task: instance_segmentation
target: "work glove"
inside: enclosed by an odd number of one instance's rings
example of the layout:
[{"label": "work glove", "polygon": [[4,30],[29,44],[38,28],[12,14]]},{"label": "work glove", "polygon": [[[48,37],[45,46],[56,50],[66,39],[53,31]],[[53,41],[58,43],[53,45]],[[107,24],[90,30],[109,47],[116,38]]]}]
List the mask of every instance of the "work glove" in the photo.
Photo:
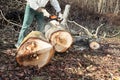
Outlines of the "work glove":
[{"label": "work glove", "polygon": [[59,13],[57,13],[58,18],[61,22],[63,19],[63,15],[60,11]]},{"label": "work glove", "polygon": [[41,11],[42,13],[43,11],[43,15],[47,17],[50,17],[50,15],[46,9],[42,8]]}]

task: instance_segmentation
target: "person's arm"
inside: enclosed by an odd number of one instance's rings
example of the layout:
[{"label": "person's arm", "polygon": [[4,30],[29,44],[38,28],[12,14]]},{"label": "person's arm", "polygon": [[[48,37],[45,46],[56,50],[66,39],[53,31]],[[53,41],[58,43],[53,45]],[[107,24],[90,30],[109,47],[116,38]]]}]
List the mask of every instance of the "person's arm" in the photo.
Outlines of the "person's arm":
[{"label": "person's arm", "polygon": [[61,12],[61,8],[59,3],[58,0],[50,0],[51,5],[53,6],[56,11],[56,14],[59,18],[61,21],[63,18],[63,16]]},{"label": "person's arm", "polygon": [[36,11],[39,12],[43,12],[43,15],[47,17],[49,17],[51,15],[46,11],[47,10],[41,7],[37,4],[37,0],[28,0],[28,2],[31,8]]},{"label": "person's arm", "polygon": [[61,8],[59,3],[58,0],[50,0],[51,5],[53,6],[57,13],[61,12]]}]

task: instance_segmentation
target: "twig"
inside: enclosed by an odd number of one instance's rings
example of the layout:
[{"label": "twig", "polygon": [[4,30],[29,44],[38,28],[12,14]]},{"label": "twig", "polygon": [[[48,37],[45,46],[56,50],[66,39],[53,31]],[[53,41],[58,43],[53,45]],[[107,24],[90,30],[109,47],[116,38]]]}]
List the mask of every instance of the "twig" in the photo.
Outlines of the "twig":
[{"label": "twig", "polygon": [[0,69],[0,71],[18,71],[22,69],[20,69]]},{"label": "twig", "polygon": [[95,35],[97,36],[100,28],[105,24],[101,24],[101,25],[97,27]]},{"label": "twig", "polygon": [[110,72],[109,72],[111,80],[113,80],[113,74]]},{"label": "twig", "polygon": [[17,0],[15,0],[18,4],[22,4],[22,2]]},{"label": "twig", "polygon": [[106,36],[107,35],[106,32],[103,32],[103,36],[100,38],[104,39]]},{"label": "twig", "polygon": [[107,35],[105,36],[111,38],[116,36],[120,34],[120,32],[119,30],[116,34],[112,35]]},{"label": "twig", "polygon": [[4,20],[13,25],[15,25],[21,27],[21,25],[14,23],[6,19],[4,15],[3,14],[2,10],[0,10],[1,16],[2,16]]}]

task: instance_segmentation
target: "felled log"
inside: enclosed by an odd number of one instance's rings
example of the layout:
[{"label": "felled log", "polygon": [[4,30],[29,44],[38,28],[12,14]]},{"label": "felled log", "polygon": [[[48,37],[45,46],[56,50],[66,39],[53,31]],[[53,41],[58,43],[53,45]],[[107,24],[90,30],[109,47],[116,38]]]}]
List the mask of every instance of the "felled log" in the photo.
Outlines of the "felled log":
[{"label": "felled log", "polygon": [[65,30],[60,23],[54,20],[52,20],[51,22],[50,20],[50,24],[49,22],[45,27],[45,36],[54,47],[57,52],[65,52],[71,45],[73,41],[73,39],[70,33]]},{"label": "felled log", "polygon": [[100,44],[96,41],[93,41],[89,42],[89,45],[90,49],[96,50],[100,48]]},{"label": "felled log", "polygon": [[87,36],[74,36],[74,42],[73,40],[74,44],[73,42],[74,45],[82,46],[86,46],[86,49],[88,47],[93,50],[96,50],[100,48],[100,44],[98,39],[92,39]]},{"label": "felled log", "polygon": [[45,38],[41,32],[37,31],[33,31],[27,35],[24,39],[22,43],[18,49],[16,59],[19,64],[25,66],[32,66],[30,65],[34,66],[38,66],[40,68],[46,65],[50,60],[53,56],[54,55],[54,51],[53,47]]}]

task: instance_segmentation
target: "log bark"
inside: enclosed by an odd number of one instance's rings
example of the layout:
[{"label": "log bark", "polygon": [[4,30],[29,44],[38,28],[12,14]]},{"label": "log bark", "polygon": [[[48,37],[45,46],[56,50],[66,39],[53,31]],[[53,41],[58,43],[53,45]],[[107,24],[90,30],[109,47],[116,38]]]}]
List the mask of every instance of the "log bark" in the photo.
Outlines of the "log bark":
[{"label": "log bark", "polygon": [[60,24],[56,21],[52,21],[46,25],[45,28],[45,36],[54,47],[57,52],[65,52],[71,45],[73,41],[73,39],[70,33],[68,32],[63,28],[61,24]]},{"label": "log bark", "polygon": [[24,39],[22,43],[18,49],[16,59],[19,64],[25,66],[30,66],[30,65],[34,66],[38,66],[40,68],[46,65],[50,60],[53,56],[55,51],[54,50],[52,45],[47,41],[43,35],[43,34],[38,31],[33,31],[27,35]]}]

